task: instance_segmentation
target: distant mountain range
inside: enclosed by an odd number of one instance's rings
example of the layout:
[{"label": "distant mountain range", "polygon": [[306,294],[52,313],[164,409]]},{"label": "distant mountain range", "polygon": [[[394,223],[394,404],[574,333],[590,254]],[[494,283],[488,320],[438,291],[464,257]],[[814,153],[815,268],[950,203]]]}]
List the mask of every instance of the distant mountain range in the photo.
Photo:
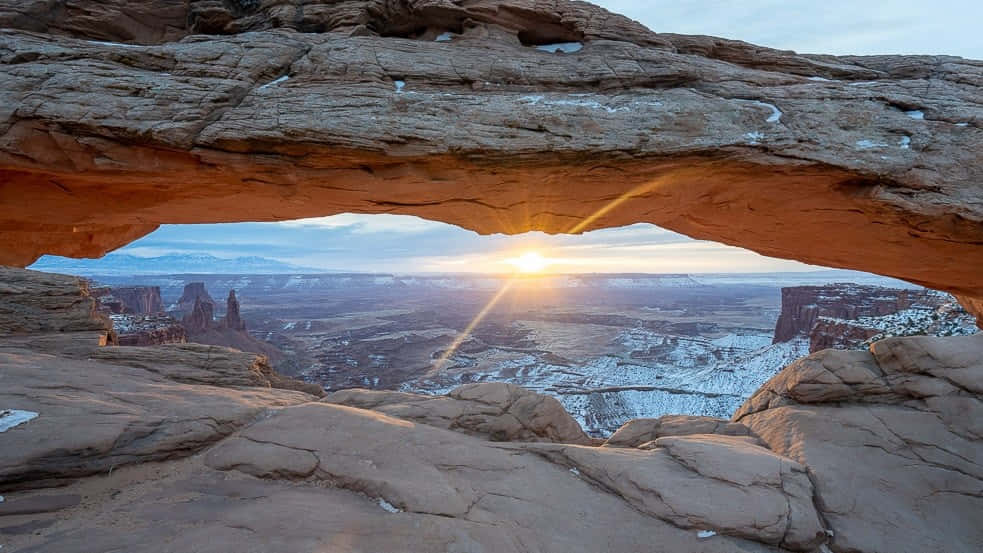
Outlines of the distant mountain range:
[{"label": "distant mountain range", "polygon": [[[181,275],[292,275],[278,285],[294,287],[350,286],[354,284],[427,286],[433,288],[482,288],[497,289],[508,274],[450,273],[424,273],[400,275],[389,273],[357,273],[299,266],[263,257],[253,256],[230,259],[204,254],[172,254],[155,257],[141,257],[113,252],[100,259],[76,259],[45,255],[29,268],[41,271],[92,277],[117,277],[103,282],[116,284],[150,284],[148,280],[128,277]],[[685,274],[595,273],[589,274],[548,274],[527,276],[524,280],[533,280],[539,286],[566,288],[571,287],[597,286],[613,288],[671,288],[707,285],[736,285],[793,286],[830,284],[840,282],[909,288],[920,288],[912,284],[882,276],[848,270],[829,269],[806,272]],[[272,280],[267,285],[278,287]]]},{"label": "distant mountain range", "polygon": [[109,254],[100,259],[76,259],[53,256],[44,256],[28,268],[36,270],[57,273],[64,273],[87,276],[190,274],[274,274],[297,273],[323,273],[328,271],[294,265],[267,258],[253,256],[230,259],[220,258],[205,254],[173,254],[156,257],[141,257],[124,254]]}]

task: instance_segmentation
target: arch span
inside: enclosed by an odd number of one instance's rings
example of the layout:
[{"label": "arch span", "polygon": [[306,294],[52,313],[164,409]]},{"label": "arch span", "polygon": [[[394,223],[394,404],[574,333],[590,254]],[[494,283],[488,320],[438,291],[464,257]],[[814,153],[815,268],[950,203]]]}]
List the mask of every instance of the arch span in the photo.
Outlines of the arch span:
[{"label": "arch span", "polygon": [[[154,19],[155,0],[47,10],[48,2],[0,2],[0,91],[0,263],[23,266],[45,253],[97,257],[167,223],[269,221],[349,212],[414,214],[485,232],[576,232],[643,221],[782,258],[880,273],[959,294],[979,313],[983,287],[983,62],[943,56],[840,57],[796,54],[723,39],[654,33],[634,22],[585,3],[488,0],[459,5],[436,0],[375,0],[360,2],[189,2]],[[568,43],[562,49],[539,44],[548,39]]]}]

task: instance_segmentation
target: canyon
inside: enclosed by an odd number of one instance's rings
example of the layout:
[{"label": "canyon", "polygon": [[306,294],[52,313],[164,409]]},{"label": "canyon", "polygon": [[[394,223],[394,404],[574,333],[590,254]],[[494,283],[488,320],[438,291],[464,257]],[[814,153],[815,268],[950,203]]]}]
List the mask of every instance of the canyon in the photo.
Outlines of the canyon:
[{"label": "canyon", "polygon": [[[649,551],[654,540],[673,551],[733,552],[972,551],[983,542],[979,521],[982,443],[979,437],[982,332],[962,337],[901,337],[881,339],[865,350],[824,350],[790,363],[747,400],[730,419],[671,416],[631,420],[607,439],[589,436],[556,399],[503,382],[469,382],[440,395],[358,389],[333,392],[274,373],[264,357],[217,346],[188,343],[142,347],[108,346],[112,325],[83,279],[0,267],[0,373],[7,384],[0,392],[0,540],[14,551],[127,551],[244,550],[277,546],[293,551],[352,550],[458,551],[461,542],[499,551],[598,551],[613,545],[624,551]],[[677,285],[691,280],[678,275],[666,280]],[[575,519],[573,530],[555,531]]]},{"label": "canyon", "polygon": [[[607,437],[629,420],[679,414],[727,418],[765,382],[795,360],[819,349],[866,349],[872,339],[903,335],[963,335],[977,332],[974,320],[950,295],[868,275],[830,272],[759,275],[612,274],[523,277],[483,318],[442,366],[439,360],[477,314],[512,278],[501,275],[291,274],[276,275],[109,275],[92,278],[124,288],[143,283],[162,290],[171,313],[179,313],[194,297],[238,293],[246,303],[239,320],[249,320],[248,332],[231,332],[228,314],[208,314],[210,332],[189,331],[189,340],[265,354],[277,370],[332,391],[357,388],[443,395],[462,385],[477,382],[507,382],[552,397],[592,436]],[[837,283],[848,276],[868,284]],[[778,286],[803,282],[825,283],[811,286]]]},{"label": "canyon", "polygon": [[[798,54],[720,38],[659,33],[585,2],[527,0],[161,1],[0,0],[0,381],[0,546],[18,552],[356,551],[643,552],[951,553],[983,550],[983,335],[889,336],[912,327],[955,335],[983,323],[983,129],[983,62],[948,56],[838,56]],[[413,312],[354,309],[366,299],[405,297],[400,291],[365,295],[379,276],[348,276],[328,318],[311,303],[321,284],[293,306],[295,321],[266,316],[248,285],[202,287],[227,295],[225,322],[215,326],[215,303],[196,293],[182,313],[199,338],[215,331],[282,333],[281,350],[308,339],[328,355],[356,343],[355,365],[325,355],[341,390],[299,380],[307,364],[279,365],[264,355],[198,342],[123,347],[95,291],[81,278],[22,269],[43,254],[98,257],[168,223],[272,221],[342,213],[410,213],[486,233],[537,231],[572,233],[642,221],[770,255],[833,267],[862,269],[956,295],[966,312],[935,293],[822,290],[789,291],[788,311],[747,287],[729,305],[686,275],[667,275],[642,291],[653,304],[631,304],[634,286],[548,285],[556,294],[599,295],[590,314],[548,309],[553,342],[589,357],[618,341],[633,353],[620,361],[654,365],[685,344],[675,370],[745,386],[728,401],[731,417],[665,416],[634,418],[608,436],[610,423],[587,420],[566,398],[683,389],[624,390],[618,360],[587,375],[550,371],[555,379],[537,391],[527,355],[562,368],[565,361],[534,350],[540,322],[525,315],[517,329],[494,316],[463,346],[449,351],[447,337],[467,325],[476,310],[440,309],[441,292],[418,296],[440,316],[428,332],[393,332]],[[405,373],[415,390],[346,389],[373,372],[374,351],[432,359],[436,349],[450,365],[445,375]],[[777,351],[775,373],[755,382],[740,372],[745,353]],[[479,309],[499,282],[478,281],[457,294]],[[109,311],[151,308],[145,292],[104,304]],[[277,289],[308,285],[312,279],[280,275],[254,281]],[[684,360],[726,351],[719,363],[687,368]],[[448,286],[439,277],[412,283],[424,289]],[[700,324],[686,313],[698,309],[717,326]],[[510,369],[515,382],[488,381]],[[842,311],[847,296],[862,308]]]}]

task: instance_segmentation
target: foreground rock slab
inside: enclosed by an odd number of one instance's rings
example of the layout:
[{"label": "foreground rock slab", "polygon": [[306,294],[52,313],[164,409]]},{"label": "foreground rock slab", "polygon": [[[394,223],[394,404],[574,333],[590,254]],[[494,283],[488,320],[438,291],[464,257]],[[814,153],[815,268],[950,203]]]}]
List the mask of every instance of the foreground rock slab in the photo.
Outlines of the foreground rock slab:
[{"label": "foreground rock slab", "polygon": [[872,344],[871,352],[822,351],[796,362],[771,380],[738,411],[734,418],[752,429],[773,451],[796,460],[806,468],[815,486],[817,507],[834,532],[830,545],[833,551],[889,551],[897,553],[976,551],[983,546],[983,335],[954,338],[891,338]]},{"label": "foreground rock slab", "polygon": [[[694,545],[697,530],[709,529],[777,545],[781,542],[800,550],[823,541],[825,537],[811,502],[811,485],[798,464],[759,447],[702,440],[725,465],[750,454],[746,466],[757,460],[757,473],[747,475],[748,491],[714,480],[715,474],[684,470],[664,452],[634,451],[631,459],[621,450],[547,444],[496,444],[425,425],[418,425],[372,412],[333,405],[309,404],[284,410],[249,427],[218,445],[205,456],[205,463],[218,470],[234,470],[263,478],[323,481],[368,495],[387,509],[461,519],[476,523],[510,527],[517,522],[531,529],[550,529],[530,543],[554,542],[543,550],[606,550],[601,544],[610,539],[611,550],[634,550],[636,540],[672,529],[664,539],[686,550]],[[717,492],[729,489],[738,495],[719,499],[716,507],[708,506],[704,493],[672,497],[661,510],[635,498],[632,484],[643,474],[649,474],[647,483],[670,477],[682,488],[706,486]],[[572,457],[582,452],[599,470],[588,472],[589,462],[578,472],[565,463],[546,462],[553,451]],[[590,485],[603,471],[617,475],[606,491]],[[627,517],[623,522],[603,531],[597,523],[614,515]],[[559,532],[562,517],[577,521],[580,528]],[[647,531],[633,526],[641,518],[649,518]],[[746,507],[742,514],[732,508],[736,500]],[[789,501],[794,503],[793,521],[788,521]],[[613,509],[603,516],[598,509]],[[753,485],[760,483],[761,496]],[[597,533],[588,538],[582,531]],[[617,528],[634,528],[629,533]]]},{"label": "foreground rock slab", "polygon": [[0,409],[16,409],[37,413],[37,417],[0,433],[0,490],[31,488],[68,479],[106,472],[127,464],[188,456],[229,434],[269,409],[313,400],[314,396],[295,391],[252,389],[232,389],[213,386],[181,384],[141,369],[89,361],[74,360],[15,348],[0,348]]},{"label": "foreground rock slab", "polygon": [[974,310],[983,296],[977,268],[983,265],[983,151],[973,146],[983,141],[983,62],[948,56],[845,56],[801,55],[718,38],[655,33],[632,21],[583,2],[396,0],[222,3],[203,0],[164,7],[152,0],[101,3],[97,9],[73,3],[65,17],[52,16],[49,2],[0,1],[0,179],[0,263],[26,265],[44,253],[95,257],[152,231],[162,222],[181,223],[279,220],[347,212],[416,214],[484,232],[574,232],[647,221],[693,236],[738,245],[769,255],[876,272],[959,293]]},{"label": "foreground rock slab", "polygon": [[465,385],[455,389],[446,396],[432,396],[417,394],[353,389],[332,393],[323,401],[377,411],[390,416],[483,437],[496,441],[542,441],[586,445],[591,445],[593,441],[556,399],[505,383],[481,383]]}]

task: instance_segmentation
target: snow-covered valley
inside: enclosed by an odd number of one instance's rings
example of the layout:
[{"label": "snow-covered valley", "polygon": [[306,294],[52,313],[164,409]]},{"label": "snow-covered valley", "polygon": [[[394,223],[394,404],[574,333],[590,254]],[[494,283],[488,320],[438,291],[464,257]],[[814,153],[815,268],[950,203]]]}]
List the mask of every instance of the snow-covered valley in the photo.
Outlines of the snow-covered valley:
[{"label": "snow-covered valley", "polygon": [[[185,284],[200,280],[218,298],[236,288],[250,334],[283,352],[278,370],[334,390],[356,387],[441,394],[468,382],[505,381],[556,397],[590,434],[607,436],[628,419],[685,413],[728,418],[756,389],[791,362],[807,354],[820,338],[837,347],[863,347],[863,339],[878,332],[919,333],[907,322],[927,320],[943,331],[963,319],[934,311],[908,313],[937,296],[914,290],[828,283],[821,275],[661,275],[552,275],[514,280],[500,275],[468,275],[288,274],[280,275],[196,275],[144,276],[114,283],[159,285],[166,305],[175,302]],[[785,320],[782,340],[775,339],[780,320]],[[849,314],[857,320],[836,319]]]}]

